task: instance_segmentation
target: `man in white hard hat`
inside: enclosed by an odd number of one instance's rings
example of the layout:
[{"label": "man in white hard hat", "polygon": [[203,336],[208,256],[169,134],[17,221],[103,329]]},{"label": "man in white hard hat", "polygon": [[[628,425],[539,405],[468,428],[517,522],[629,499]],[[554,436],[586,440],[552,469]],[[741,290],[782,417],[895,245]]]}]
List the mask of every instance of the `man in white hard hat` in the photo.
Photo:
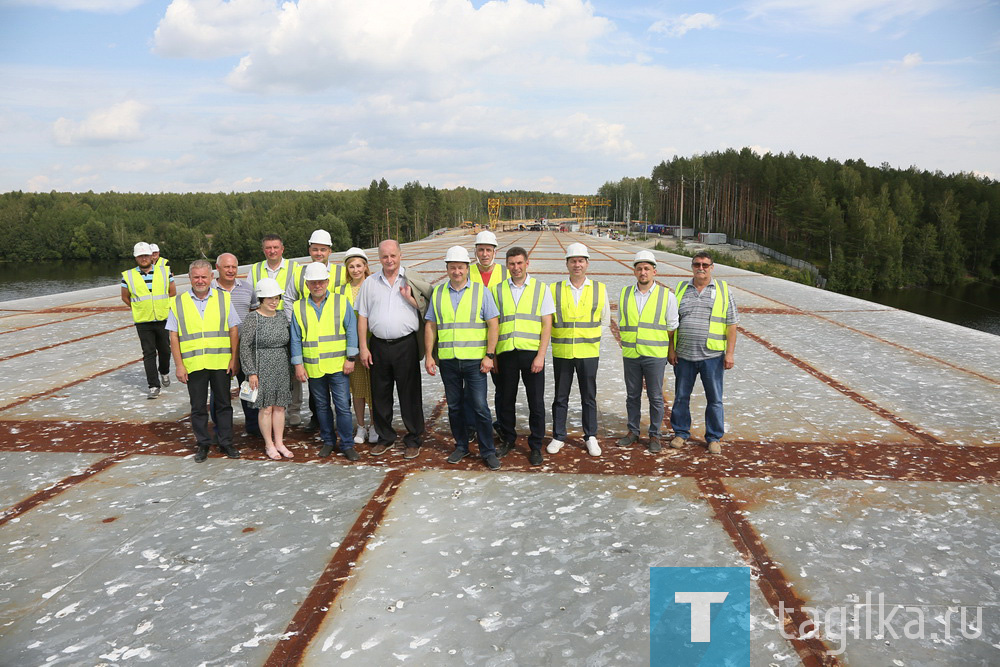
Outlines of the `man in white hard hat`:
[{"label": "man in white hard hat", "polygon": [[[441,376],[448,405],[449,421],[456,447],[446,460],[454,465],[469,454],[469,425],[467,421],[467,405],[472,407],[481,458],[491,470],[499,469],[501,465],[494,446],[493,423],[487,400],[487,376],[494,367],[498,334],[498,312],[490,290],[478,283],[471,282],[468,276],[470,260],[467,250],[461,246],[453,246],[446,252],[445,261],[450,282],[435,287],[426,315],[425,346],[429,352],[437,339]],[[425,356],[425,368],[430,375],[436,375],[438,367],[431,353]]]},{"label": "man in white hard hat", "polygon": [[[295,302],[292,306],[290,357],[298,381],[308,383],[322,441],[319,457],[328,457],[336,448],[351,462],[360,458],[353,445],[349,376],[353,370],[358,352],[357,326],[354,311],[346,297],[341,292],[329,293],[329,269],[321,262],[314,262],[305,267],[303,274],[310,296]],[[336,415],[331,409],[331,397]]]},{"label": "man in white hard hat", "polygon": [[229,293],[212,287],[212,266],[207,260],[196,260],[190,264],[189,271],[191,290],[171,299],[166,329],[170,332],[170,343],[178,380],[187,385],[190,399],[192,428],[196,439],[197,449],[194,459],[198,463],[206,460],[212,440],[208,428],[208,410],[206,403],[211,388],[213,414],[215,414],[219,448],[230,458],[239,458],[239,453],[232,443],[232,411],[230,391],[231,379],[238,365],[238,326],[241,320],[232,306]]},{"label": "man in white hard hat", "polygon": [[664,405],[662,388],[664,372],[672,340],[672,333],[678,326],[677,304],[673,292],[655,282],[657,262],[651,250],[642,250],[636,254],[633,262],[636,284],[625,286],[621,291],[618,310],[623,359],[628,433],[617,441],[619,446],[628,446],[637,442],[640,434],[640,413],[642,388],[645,383],[649,406],[648,451],[655,453],[661,451],[661,431],[664,413]]},{"label": "man in white hard hat", "polygon": [[478,233],[475,240],[475,254],[478,261],[470,266],[469,279],[473,282],[477,282],[491,288],[506,280],[508,276],[506,267],[495,263],[495,256],[498,245],[496,235],[491,231],[486,230]]},{"label": "man in white hard hat", "polygon": [[[329,258],[332,251],[332,238],[328,231],[322,229],[318,229],[313,231],[308,241],[308,251],[312,262],[320,262],[332,272],[329,282],[329,291],[333,292],[346,282],[346,272],[342,265],[336,264],[331,268]],[[301,267],[298,276],[294,279],[286,283],[285,292],[283,296],[283,309],[290,322],[293,316],[289,308],[295,301],[307,298],[310,294],[304,283]],[[293,387],[292,400],[288,410],[288,425],[297,426],[301,423],[302,385],[297,384]],[[313,401],[310,395],[309,404],[312,414],[309,423],[303,428],[308,432],[312,432],[318,429],[318,422],[315,413]]]},{"label": "man in white hard hat", "polygon": [[550,285],[555,305],[551,341],[555,379],[555,395],[552,406],[553,420],[553,435],[546,451],[554,455],[565,445],[566,422],[570,390],[575,373],[580,389],[585,446],[590,456],[598,456],[602,453],[597,438],[596,379],[599,363],[602,328],[610,323],[610,309],[605,284],[586,278],[589,261],[589,250],[583,243],[573,243],[568,246],[565,257],[570,278]]},{"label": "man in white hard hat", "polygon": [[160,250],[157,244],[149,244],[150,247],[153,266],[165,266],[169,272],[169,260],[161,257]]},{"label": "man in white hard hat", "polygon": [[679,282],[676,288],[679,323],[668,361],[674,367],[675,395],[671,413],[671,424],[674,436],[670,443],[671,448],[681,449],[690,437],[691,420],[690,399],[696,377],[700,375],[707,402],[705,414],[706,424],[705,437],[709,453],[720,454],[722,450],[720,441],[724,434],[723,383],[724,371],[734,368],[734,355],[739,317],[735,301],[726,281],[713,279],[714,259],[706,252],[698,252],[692,259],[692,279]]},{"label": "man in white hard hat", "polygon": [[425,423],[422,403],[420,361],[424,342],[422,328],[423,316],[431,290],[430,285],[414,271],[402,266],[402,249],[397,241],[388,239],[380,243],[378,250],[381,269],[368,277],[362,285],[357,298],[360,359],[370,371],[373,422],[379,439],[369,452],[377,457],[393,449],[397,434],[392,424],[394,408],[393,389],[397,390],[405,432],[403,458],[414,458],[419,455]]},{"label": "man in white hard hat", "polygon": [[137,266],[122,273],[121,286],[121,300],[130,308],[143,354],[143,362],[148,388],[147,398],[154,399],[159,395],[161,387],[169,386],[170,352],[169,335],[165,328],[169,307],[169,298],[176,296],[176,286],[167,266],[154,267],[150,246],[142,241],[134,245],[134,255]]}]

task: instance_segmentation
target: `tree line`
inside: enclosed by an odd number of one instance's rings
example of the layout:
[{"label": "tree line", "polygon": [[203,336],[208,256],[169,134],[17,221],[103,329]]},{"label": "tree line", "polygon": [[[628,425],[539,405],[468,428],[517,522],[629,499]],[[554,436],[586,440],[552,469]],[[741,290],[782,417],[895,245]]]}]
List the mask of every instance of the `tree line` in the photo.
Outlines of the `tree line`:
[{"label": "tree line", "polygon": [[135,241],[157,242],[164,256],[179,262],[231,252],[245,262],[260,256],[260,238],[267,233],[281,234],[290,256],[307,255],[307,238],[318,227],[330,231],[336,252],[352,246],[371,247],[389,237],[405,242],[423,238],[437,229],[457,226],[467,221],[479,224],[488,222],[488,199],[501,196],[542,197],[545,193],[525,191],[497,192],[460,187],[446,190],[414,182],[392,188],[385,179],[373,180],[367,189],[340,191],[264,191],[244,193],[70,193],[60,192],[38,193],[10,192],[0,195],[0,261],[72,260],[76,259],[109,260],[131,258]]},{"label": "tree line", "polygon": [[933,284],[950,284],[971,278],[992,282],[1000,275],[1000,182],[967,173],[951,174],[869,165],[860,160],[840,161],[788,154],[758,154],[746,148],[666,160],[653,167],[650,179],[628,179],[606,185],[608,197],[630,197],[632,201],[643,201],[652,223],[683,226],[706,232],[725,232],[731,237],[756,242],[816,264],[829,280],[828,287],[839,292]]}]

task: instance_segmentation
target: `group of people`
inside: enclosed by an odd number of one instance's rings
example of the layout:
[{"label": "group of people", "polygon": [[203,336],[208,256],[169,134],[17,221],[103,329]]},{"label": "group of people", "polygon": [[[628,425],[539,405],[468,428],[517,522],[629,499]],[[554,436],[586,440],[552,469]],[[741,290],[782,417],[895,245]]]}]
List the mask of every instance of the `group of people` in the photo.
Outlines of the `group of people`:
[{"label": "group of people", "polygon": [[[329,265],[333,242],[325,230],[316,230],[309,239],[310,263],[303,265],[285,260],[282,239],[271,233],[262,240],[264,260],[252,265],[246,281],[237,277],[238,259],[228,252],[216,259],[216,278],[208,260],[197,260],[188,267],[192,290],[177,295],[168,264],[145,243],[135,244],[136,267],[122,274],[122,300],[130,305],[141,344],[151,400],[169,383],[170,355],[179,381],[188,385],[197,461],[205,461],[213,442],[230,458],[240,457],[233,443],[231,377],[240,381],[247,433],[264,438],[266,456],[276,460],[295,456],[283,443],[284,425],[301,426],[302,385],[308,386],[311,419],[304,429],[319,431],[321,458],[338,452],[351,462],[361,458],[356,446],[368,442],[370,456],[381,456],[394,449],[399,435],[392,426],[395,390],[404,427],[402,457],[418,457],[424,430],[420,361],[430,376],[441,375],[455,447],[446,460],[456,464],[468,455],[474,440],[484,464],[495,471],[518,440],[516,402],[520,384],[524,385],[528,407],[529,463],[542,465],[545,430],[545,360],[550,348],[555,376],[551,437],[544,451],[555,455],[565,446],[567,414],[574,375],[579,389],[585,449],[592,457],[602,454],[597,438],[597,380],[602,332],[610,324],[611,310],[606,285],[587,277],[591,254],[585,244],[571,243],[565,253],[568,278],[547,285],[531,276],[528,250],[508,247],[503,266],[495,262],[498,243],[492,231],[478,233],[474,260],[463,246],[451,246],[444,259],[448,280],[434,287],[417,272],[403,267],[401,246],[391,238],[378,245],[379,270],[372,272],[363,249],[349,248],[341,264]],[[633,258],[634,283],[620,290],[617,317],[623,356],[628,432],[616,442],[624,448],[640,442],[641,396],[644,384],[650,406],[646,448],[659,453],[664,442],[680,450],[691,436],[690,395],[699,374],[706,394],[706,437],[709,453],[721,453],[723,371],[733,367],[738,313],[726,281],[712,279],[713,260],[704,252],[692,258],[692,279],[679,282],[674,292],[656,282],[656,256],[644,249]],[[667,363],[674,367],[675,395],[670,418],[673,438],[660,438],[664,409],[662,386]],[[495,421],[489,406],[487,376],[495,386]]]}]

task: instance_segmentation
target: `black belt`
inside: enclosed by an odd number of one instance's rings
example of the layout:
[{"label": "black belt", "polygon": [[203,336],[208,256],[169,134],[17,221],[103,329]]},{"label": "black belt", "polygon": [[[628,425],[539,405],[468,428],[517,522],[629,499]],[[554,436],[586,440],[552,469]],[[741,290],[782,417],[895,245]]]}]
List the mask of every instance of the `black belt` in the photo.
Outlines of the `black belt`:
[{"label": "black belt", "polygon": [[407,340],[414,336],[416,332],[413,332],[402,337],[393,339],[386,339],[377,337],[373,335],[372,338],[384,344],[390,345],[396,343]]}]

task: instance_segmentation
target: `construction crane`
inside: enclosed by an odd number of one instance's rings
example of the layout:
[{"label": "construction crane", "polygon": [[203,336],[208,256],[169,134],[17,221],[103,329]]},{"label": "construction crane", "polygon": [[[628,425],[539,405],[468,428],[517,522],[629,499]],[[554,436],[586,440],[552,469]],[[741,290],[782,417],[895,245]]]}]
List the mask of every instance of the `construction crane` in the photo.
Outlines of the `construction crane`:
[{"label": "construction crane", "polygon": [[609,208],[611,204],[610,198],[592,197],[503,197],[488,199],[488,209],[489,221],[492,228],[496,228],[499,223],[502,207],[507,206],[570,206],[570,212],[576,216],[577,224],[582,226],[588,218],[591,208]]}]

